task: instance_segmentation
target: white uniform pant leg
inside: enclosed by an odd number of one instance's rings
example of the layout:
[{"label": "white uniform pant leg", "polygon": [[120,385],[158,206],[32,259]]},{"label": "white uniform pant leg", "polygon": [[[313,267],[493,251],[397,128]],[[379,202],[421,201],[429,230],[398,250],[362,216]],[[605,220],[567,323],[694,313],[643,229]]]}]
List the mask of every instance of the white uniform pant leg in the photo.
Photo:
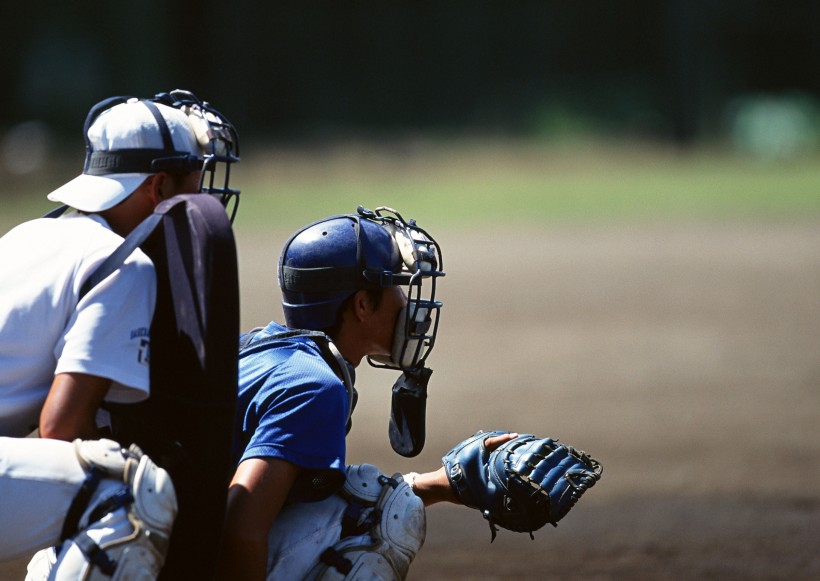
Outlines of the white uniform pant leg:
[{"label": "white uniform pant leg", "polygon": [[[86,474],[78,460],[72,443],[58,440],[31,438],[14,438],[0,437],[0,562],[30,555],[40,549],[59,544],[64,520],[72,501],[86,478]],[[92,497],[92,502],[114,487],[123,485],[112,481],[103,481]]]},{"label": "white uniform pant leg", "polygon": [[0,439],[0,519],[2,530],[0,537],[0,561],[28,555],[39,549],[59,543],[63,522],[69,507],[86,476],[76,457],[72,443],[63,441],[31,438],[4,438]]},{"label": "white uniform pant leg", "polygon": [[348,503],[338,495],[334,494],[327,499],[317,502],[296,503],[285,506],[275,520],[268,537],[268,564],[267,579],[287,579],[298,580],[303,578],[319,560],[321,553],[338,542],[341,534],[342,518]]}]

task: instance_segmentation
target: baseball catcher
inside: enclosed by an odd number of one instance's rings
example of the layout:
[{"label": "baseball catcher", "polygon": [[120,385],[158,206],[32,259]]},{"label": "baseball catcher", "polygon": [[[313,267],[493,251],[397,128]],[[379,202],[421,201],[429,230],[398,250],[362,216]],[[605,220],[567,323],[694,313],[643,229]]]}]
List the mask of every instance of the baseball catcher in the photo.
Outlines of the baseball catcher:
[{"label": "baseball catcher", "polygon": [[520,435],[506,442],[491,452],[485,446],[485,439],[507,433],[499,431],[479,432],[459,443],[443,457],[442,461],[450,484],[461,502],[466,506],[480,510],[489,523],[492,541],[496,536],[498,527],[517,532],[533,532],[550,522],[554,527],[570,510],[585,492],[602,477],[602,465],[585,453],[550,438],[539,438],[529,434]]},{"label": "baseball catcher", "polygon": [[388,433],[392,450],[405,457],[416,457],[424,446],[427,385],[431,372],[425,362],[435,342],[442,303],[436,299],[437,280],[444,276],[441,248],[427,231],[385,206],[372,211],[359,207],[355,214],[333,216],[304,226],[289,239],[280,255],[278,275],[286,326],[273,322],[240,337],[238,402],[234,436],[236,468],[228,493],[223,556],[218,566],[222,579],[251,578],[317,580],[404,579],[426,536],[426,508],[440,502],[460,503],[484,511],[494,533],[497,526],[531,533],[547,522],[557,522],[600,476],[600,466],[586,455],[550,440],[504,432],[482,432],[457,445],[432,472],[396,474],[368,464],[346,465],[346,440],[358,395],[355,385],[356,369],[365,358],[371,366],[402,372],[393,389]]}]

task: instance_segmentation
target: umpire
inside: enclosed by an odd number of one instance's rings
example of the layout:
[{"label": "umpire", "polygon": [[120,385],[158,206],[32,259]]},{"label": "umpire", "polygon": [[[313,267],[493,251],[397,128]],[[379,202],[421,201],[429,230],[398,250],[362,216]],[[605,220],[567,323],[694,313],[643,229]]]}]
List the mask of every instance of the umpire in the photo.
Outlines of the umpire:
[{"label": "umpire", "polygon": [[42,437],[70,440],[77,437],[92,438],[96,435],[95,414],[103,400],[128,404],[147,398],[149,387],[149,330],[156,298],[154,266],[144,253],[136,249],[118,271],[80,300],[80,288],[93,271],[162,200],[181,193],[199,191],[204,154],[188,116],[180,110],[148,99],[115,103],[107,99],[92,109],[85,124],[86,163],[82,174],[48,195],[49,199],[75,209],[55,219],[41,218],[18,225],[0,240],[0,436],[25,436],[38,427]]}]

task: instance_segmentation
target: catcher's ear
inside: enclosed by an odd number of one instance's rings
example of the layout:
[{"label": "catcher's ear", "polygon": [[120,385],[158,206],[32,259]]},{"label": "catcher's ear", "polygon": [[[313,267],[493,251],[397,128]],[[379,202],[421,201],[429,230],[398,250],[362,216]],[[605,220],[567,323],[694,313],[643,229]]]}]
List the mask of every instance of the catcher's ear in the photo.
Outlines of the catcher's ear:
[{"label": "catcher's ear", "polygon": [[374,310],[372,301],[366,290],[360,290],[355,293],[350,303],[350,307],[353,315],[360,321],[366,319]]}]

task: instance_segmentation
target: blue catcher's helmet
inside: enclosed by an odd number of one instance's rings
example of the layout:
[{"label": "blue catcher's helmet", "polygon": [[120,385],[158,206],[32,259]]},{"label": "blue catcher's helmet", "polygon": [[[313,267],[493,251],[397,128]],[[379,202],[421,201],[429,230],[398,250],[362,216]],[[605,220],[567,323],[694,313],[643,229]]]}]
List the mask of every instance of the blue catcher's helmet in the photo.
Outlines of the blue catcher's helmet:
[{"label": "blue catcher's helmet", "polygon": [[284,246],[279,262],[278,277],[283,299],[285,321],[288,327],[318,330],[328,329],[336,323],[341,305],[346,299],[360,290],[400,285],[407,287],[408,306],[403,309],[397,322],[392,355],[388,357],[368,357],[369,363],[374,366],[408,370],[420,368],[434,343],[441,304],[435,300],[436,278],[444,275],[439,245],[412,220],[407,223],[395,210],[381,207],[374,212],[360,207],[356,214],[333,216],[308,225],[294,234]]}]

